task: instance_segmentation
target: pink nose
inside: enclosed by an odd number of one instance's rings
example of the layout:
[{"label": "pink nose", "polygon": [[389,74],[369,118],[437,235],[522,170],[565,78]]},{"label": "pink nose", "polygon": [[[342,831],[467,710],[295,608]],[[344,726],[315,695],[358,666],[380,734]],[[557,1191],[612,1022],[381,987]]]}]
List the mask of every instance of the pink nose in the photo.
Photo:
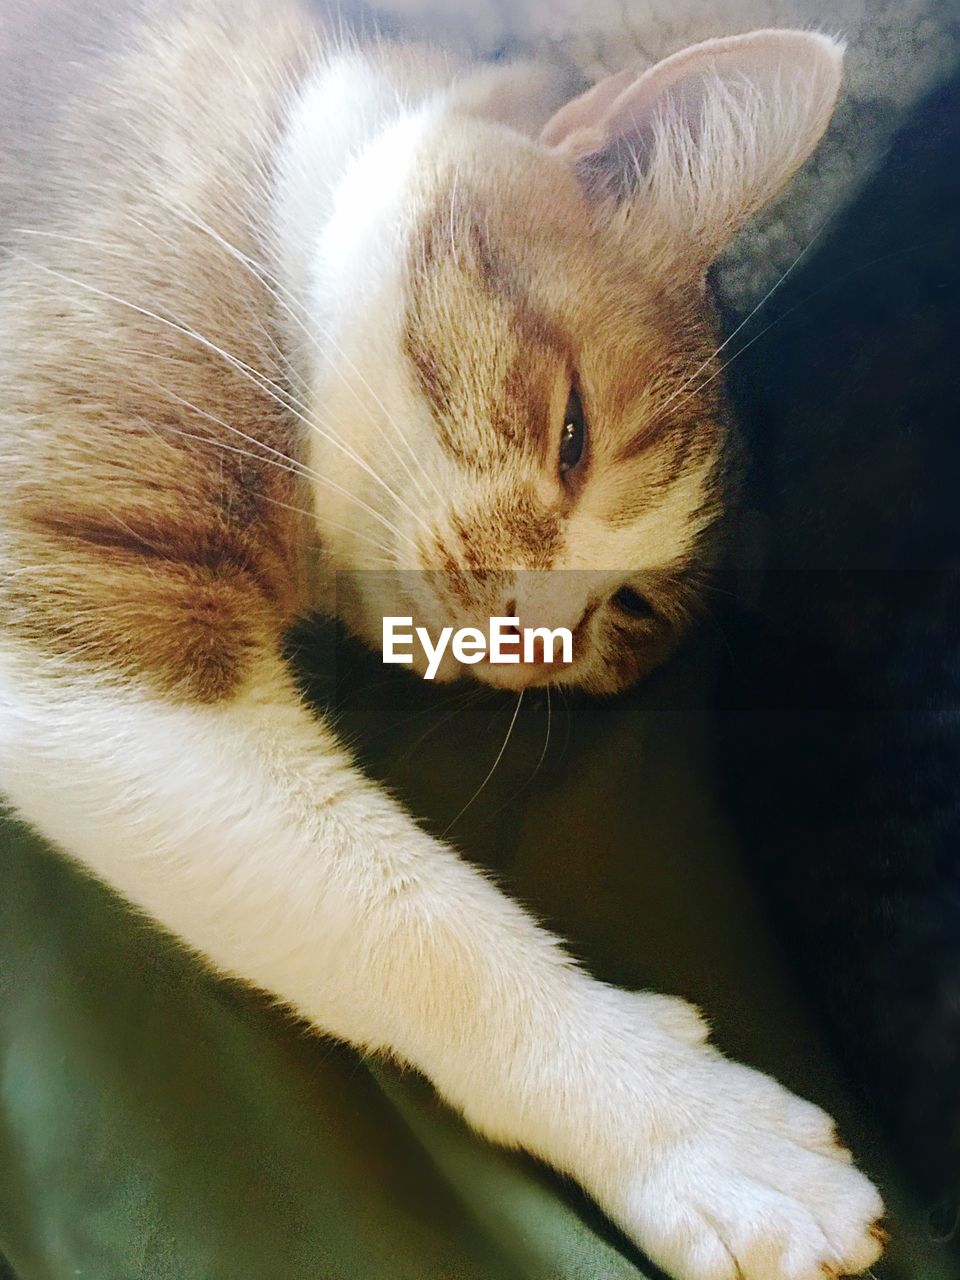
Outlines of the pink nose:
[{"label": "pink nose", "polygon": [[[529,661],[531,665],[546,665],[546,655],[545,642],[543,636],[533,636],[530,643],[530,650]],[[518,641],[518,645],[522,646],[522,619],[520,619],[520,626],[504,626],[502,634],[506,637],[515,635]],[[511,600],[505,607],[504,617],[518,617],[516,601]],[[522,662],[528,660],[521,646],[518,651]]]}]

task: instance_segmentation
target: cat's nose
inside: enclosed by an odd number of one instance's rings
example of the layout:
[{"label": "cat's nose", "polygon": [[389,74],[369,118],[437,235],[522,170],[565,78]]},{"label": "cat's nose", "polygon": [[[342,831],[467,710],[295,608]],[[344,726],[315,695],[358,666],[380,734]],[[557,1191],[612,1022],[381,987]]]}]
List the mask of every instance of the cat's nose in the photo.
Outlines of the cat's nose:
[{"label": "cat's nose", "polygon": [[528,644],[525,659],[529,664],[536,665],[545,665],[547,661],[545,645],[545,640],[540,635],[533,635]]},{"label": "cat's nose", "polygon": [[[531,635],[522,651],[523,661],[528,665],[545,665],[548,661],[546,651],[545,638],[540,635]],[[502,628],[502,633],[505,638],[516,636],[518,646],[524,645],[524,619],[519,617],[516,599],[512,599],[505,605],[503,617],[518,618],[518,623],[506,625]]]}]

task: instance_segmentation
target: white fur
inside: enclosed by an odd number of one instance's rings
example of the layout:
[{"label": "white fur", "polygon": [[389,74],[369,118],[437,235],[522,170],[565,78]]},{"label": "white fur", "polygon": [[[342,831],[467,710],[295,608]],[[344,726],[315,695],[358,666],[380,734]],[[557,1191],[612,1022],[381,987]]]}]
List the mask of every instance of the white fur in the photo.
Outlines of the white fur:
[{"label": "white fur", "polygon": [[[383,613],[405,613],[414,603],[423,619],[437,628],[436,603],[422,578],[403,584],[417,600],[395,600],[396,578],[364,571],[424,568],[410,550],[423,530],[443,529],[451,516],[476,506],[484,483],[444,452],[403,350],[406,240],[419,209],[418,171],[432,140],[451,127],[468,130],[462,115],[487,116],[509,99],[511,117],[519,116],[521,75],[511,66],[455,75],[436,55],[412,49],[381,62],[350,53],[320,65],[292,105],[280,153],[274,203],[277,265],[285,295],[296,299],[286,338],[300,378],[327,424],[337,424],[350,449],[339,448],[328,429],[312,433],[306,441],[307,463],[327,481],[314,495],[318,528],[332,567],[355,574],[352,592],[323,601],[372,645],[378,644]],[[579,128],[549,144],[565,160],[651,123],[655,138],[640,194],[610,215],[625,255],[686,261],[692,274],[708,265],[742,222],[777,192],[818,141],[833,109],[841,79],[842,46],[826,37],[796,32],[760,32],[742,40],[712,42],[665,64],[627,88],[611,119],[577,102],[560,111],[545,131],[573,112]],[[709,499],[713,466],[710,458],[687,467],[682,476],[627,524],[608,520],[613,495],[594,483],[569,518],[565,544],[551,569],[568,571],[566,613],[544,614],[539,623],[572,626],[598,600],[603,610],[632,574],[670,570],[686,558],[713,517]],[[483,666],[478,678],[519,687],[531,673],[496,673]],[[543,82],[530,75],[532,118],[542,114]],[[437,671],[442,680],[464,674],[449,653]],[[575,666],[555,674],[557,683],[580,684],[583,669]],[[510,582],[492,612],[502,612],[523,587]],[[524,156],[528,138],[503,136],[503,147]],[[631,93],[643,94],[651,75],[658,86],[636,109]],[[604,624],[599,610],[593,617],[586,639]],[[459,619],[461,624],[483,626],[483,617]],[[491,486],[490,510],[502,504]],[[556,292],[567,287],[558,271]]]},{"label": "white fur", "polygon": [[[215,707],[176,705],[102,677],[87,676],[0,640],[0,790],[33,826],[217,966],[267,990],[325,1031],[369,1050],[383,1050],[421,1069],[478,1130],[506,1144],[522,1146],[576,1177],[660,1264],[686,1280],[822,1280],[824,1266],[859,1273],[880,1254],[869,1227],[882,1208],[876,1192],[835,1144],[827,1116],[763,1076],[727,1061],[705,1043],[705,1028],[695,1012],[680,1001],[607,989],[579,971],[552,937],[446,847],[422,832],[395,802],[358,773],[328,727],[302,706],[279,659],[263,659],[242,695]],[[406,424],[420,411],[399,365],[395,316],[400,298],[384,224],[435,110],[432,65],[406,68],[390,90],[359,73],[353,85],[362,110],[333,129],[324,114],[350,68],[334,67],[307,91],[292,119],[276,211],[280,270],[338,362],[335,380],[291,313],[290,342],[331,421],[350,424],[350,446],[369,456],[386,448],[390,409]],[[627,552],[594,521],[573,566],[607,573]],[[351,508],[325,496],[320,514],[338,563],[352,564]],[[400,517],[332,450],[315,462],[373,511]],[[682,513],[667,508],[642,531],[651,565],[677,547]],[[350,324],[350,299],[361,289],[374,289],[379,341],[360,350]],[[685,499],[694,504],[703,478],[693,472]],[[436,460],[435,484],[449,490]]]},{"label": "white fur", "polygon": [[705,1028],[683,1002],[607,989],[579,972],[551,937],[449,850],[422,833],[394,803],[356,773],[328,730],[299,705],[282,669],[261,672],[255,689],[232,705],[215,709],[173,707],[93,679],[64,686],[31,673],[30,664],[0,649],[0,784],[21,815],[220,968],[272,991],[320,1028],[367,1049],[386,1049],[423,1070],[478,1129],[499,1141],[522,1146],[576,1176],[660,1264],[688,1280],[822,1280],[823,1261],[859,1271],[880,1252],[866,1228],[881,1210],[879,1196],[833,1144],[829,1118],[761,1075],[729,1062],[703,1043]]}]

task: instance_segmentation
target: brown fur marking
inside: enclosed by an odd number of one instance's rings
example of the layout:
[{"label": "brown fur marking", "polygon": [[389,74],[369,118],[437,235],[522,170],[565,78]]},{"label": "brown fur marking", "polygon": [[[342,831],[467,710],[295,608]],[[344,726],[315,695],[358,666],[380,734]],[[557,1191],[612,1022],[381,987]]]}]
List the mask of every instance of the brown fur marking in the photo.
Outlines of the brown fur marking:
[{"label": "brown fur marking", "polygon": [[[298,522],[286,508],[307,505],[283,458],[297,456],[292,417],[228,363],[174,326],[184,326],[279,380],[272,347],[249,318],[270,330],[273,300],[255,276],[170,208],[173,196],[240,250],[259,260],[256,196],[242,218],[229,195],[239,180],[258,192],[257,166],[266,162],[277,122],[274,96],[249,94],[250,79],[296,75],[314,28],[293,0],[279,4],[271,37],[245,32],[244,1],[222,9],[205,4],[199,40],[192,3],[168,0],[118,55],[91,47],[79,59],[91,69],[69,84],[58,81],[33,103],[21,75],[18,110],[26,139],[45,163],[19,174],[16,224],[50,235],[20,235],[5,224],[0,236],[14,251],[0,269],[0,337],[8,354],[0,374],[0,598],[4,624],[52,658],[139,681],[168,696],[208,702],[227,696],[244,680],[256,652],[274,644],[298,604]],[[225,102],[233,98],[230,138],[219,133]],[[138,7],[118,0],[111,11],[120,23]],[[55,132],[49,100],[67,98]],[[127,110],[117,114],[110,101],[121,93]],[[245,64],[239,81],[230,58]]]}]

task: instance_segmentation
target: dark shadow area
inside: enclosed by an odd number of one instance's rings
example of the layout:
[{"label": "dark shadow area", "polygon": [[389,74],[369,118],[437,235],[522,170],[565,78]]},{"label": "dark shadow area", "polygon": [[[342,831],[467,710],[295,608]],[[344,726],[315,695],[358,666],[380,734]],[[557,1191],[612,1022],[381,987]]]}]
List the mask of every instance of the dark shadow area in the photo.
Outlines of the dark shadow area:
[{"label": "dark shadow area", "polygon": [[931,1212],[931,1236],[955,1236],[960,1159],[960,392],[957,352],[960,322],[960,80],[928,101],[897,140],[878,177],[740,336],[730,374],[755,459],[749,498],[765,515],[767,558],[754,609],[736,624],[721,753],[747,853],[773,903],[791,957],[862,1097],[880,1111]]}]

